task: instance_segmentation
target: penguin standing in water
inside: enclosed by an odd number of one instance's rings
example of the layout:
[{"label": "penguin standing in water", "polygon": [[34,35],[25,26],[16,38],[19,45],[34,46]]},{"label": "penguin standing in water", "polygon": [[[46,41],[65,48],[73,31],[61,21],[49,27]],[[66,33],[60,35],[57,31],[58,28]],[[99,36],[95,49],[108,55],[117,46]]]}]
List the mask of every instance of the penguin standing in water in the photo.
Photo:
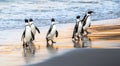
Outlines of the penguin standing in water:
[{"label": "penguin standing in water", "polygon": [[79,41],[79,39],[82,35],[83,31],[83,28],[82,23],[80,19],[80,16],[77,16],[76,18],[76,22],[73,33],[72,40],[74,37],[75,41],[77,37],[78,39]]},{"label": "penguin standing in water", "polygon": [[87,29],[91,26],[91,13],[92,15],[93,11],[88,11],[85,15],[83,19],[81,20],[83,24],[83,28],[84,32],[86,32],[87,35],[88,33]]},{"label": "penguin standing in water", "polygon": [[36,31],[39,33],[40,33],[40,31],[34,24],[33,19],[30,18],[29,21],[30,26],[33,34],[35,37]]},{"label": "penguin standing in water", "polygon": [[51,40],[52,44],[56,42],[53,41],[54,37],[58,37],[58,31],[56,30],[55,19],[53,17],[51,20],[52,23],[46,37],[47,45],[48,48],[49,44],[49,40]]},{"label": "penguin standing in water", "polygon": [[34,36],[32,32],[31,28],[28,22],[28,19],[25,19],[25,29],[22,35],[22,38],[21,38],[23,42],[23,48],[24,48],[28,47],[30,43],[34,40]]}]

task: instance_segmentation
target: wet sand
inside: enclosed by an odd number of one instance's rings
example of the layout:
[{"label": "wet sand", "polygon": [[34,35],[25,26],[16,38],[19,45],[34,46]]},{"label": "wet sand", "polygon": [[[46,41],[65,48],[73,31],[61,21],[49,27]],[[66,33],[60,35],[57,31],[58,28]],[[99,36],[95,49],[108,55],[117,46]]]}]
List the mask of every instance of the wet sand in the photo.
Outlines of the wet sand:
[{"label": "wet sand", "polygon": [[[105,56],[107,58],[113,57],[110,59],[110,62],[116,63],[115,62],[115,60],[111,60],[114,59],[116,59],[119,57],[120,40],[120,18],[117,19],[115,19],[96,21],[92,21],[92,26],[87,30],[91,33],[87,35],[89,36],[84,36],[85,41],[77,42],[71,40],[73,39],[71,39],[74,26],[75,23],[63,24],[57,24],[57,28],[59,32],[59,37],[54,41],[58,42],[52,46],[48,48],[46,48],[46,42],[45,37],[48,30],[49,26],[43,27],[39,27],[41,34],[38,34],[37,32],[36,39],[34,42],[35,48],[31,50],[35,50],[35,52],[31,52],[28,50],[25,54],[22,46],[22,42],[20,41],[23,29],[10,30],[0,31],[1,36],[0,41],[0,55],[1,61],[0,59],[1,64],[0,65],[5,66],[11,65],[14,66],[23,65],[39,63],[37,65],[39,66],[39,64],[43,66],[44,66],[44,64],[47,64],[53,66],[52,64],[60,64],[61,62],[62,66],[65,66],[62,60],[58,60],[59,58],[63,59],[64,58],[68,55],[69,60],[65,59],[66,63],[71,64],[72,59],[74,60],[73,64],[77,64],[77,63],[78,61],[82,61],[78,63],[79,64],[86,63],[82,60],[85,56],[85,59],[90,58],[90,60],[88,60],[85,66],[89,66],[89,62],[93,57],[94,61],[98,58],[96,57],[100,57],[101,61],[104,60]],[[55,58],[56,62],[52,61],[50,61],[47,59],[54,60]],[[100,64],[98,60],[98,63],[96,60],[96,63]],[[76,62],[75,60],[73,57],[77,58],[76,59]],[[75,48],[79,48],[80,49],[75,49]],[[84,53],[85,52],[84,56],[82,53]],[[102,54],[102,52],[105,53],[105,54]],[[91,56],[94,55],[95,55],[95,57]],[[110,53],[111,54],[106,54],[108,53]],[[3,31],[4,33],[4,34],[2,33]],[[81,57],[83,58],[81,59],[80,59]],[[108,63],[106,62],[105,62],[106,64]],[[80,54],[78,55],[75,54]],[[115,52],[115,56],[114,54]],[[69,55],[67,54],[71,54]],[[58,59],[57,57],[58,55]],[[103,63],[102,61],[101,63]],[[53,65],[55,66],[57,65]],[[67,66],[69,66],[68,64]],[[102,64],[101,66],[103,66]],[[5,36],[7,37],[4,37]],[[92,49],[93,48],[95,49]],[[107,59],[106,60],[107,62]],[[45,65],[46,66],[48,65]],[[116,61],[117,62],[117,60]]]},{"label": "wet sand", "polygon": [[47,60],[44,62],[30,65],[27,66],[118,66],[120,65],[119,60],[120,62],[120,49],[75,49],[71,51],[59,56],[54,57],[54,58]]}]

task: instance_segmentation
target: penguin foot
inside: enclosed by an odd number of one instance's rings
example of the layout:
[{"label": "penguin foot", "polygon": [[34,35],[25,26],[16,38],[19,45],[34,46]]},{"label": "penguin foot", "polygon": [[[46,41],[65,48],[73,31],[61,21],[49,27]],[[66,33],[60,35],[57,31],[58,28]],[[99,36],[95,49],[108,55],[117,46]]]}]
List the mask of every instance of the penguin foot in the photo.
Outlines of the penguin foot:
[{"label": "penguin foot", "polygon": [[73,41],[76,39],[72,38],[72,42]]},{"label": "penguin foot", "polygon": [[86,33],[89,34],[91,34],[91,32]]},{"label": "penguin foot", "polygon": [[46,47],[47,47],[51,46],[47,43]]},{"label": "penguin foot", "polygon": [[27,47],[30,45],[26,44],[26,48]]},{"label": "penguin foot", "polygon": [[75,41],[77,41],[77,38],[74,38]]},{"label": "penguin foot", "polygon": [[25,48],[25,44],[23,44],[23,48]]},{"label": "penguin foot", "polygon": [[52,41],[52,43],[57,43],[53,41]]},{"label": "penguin foot", "polygon": [[74,37],[71,38],[74,39]]}]

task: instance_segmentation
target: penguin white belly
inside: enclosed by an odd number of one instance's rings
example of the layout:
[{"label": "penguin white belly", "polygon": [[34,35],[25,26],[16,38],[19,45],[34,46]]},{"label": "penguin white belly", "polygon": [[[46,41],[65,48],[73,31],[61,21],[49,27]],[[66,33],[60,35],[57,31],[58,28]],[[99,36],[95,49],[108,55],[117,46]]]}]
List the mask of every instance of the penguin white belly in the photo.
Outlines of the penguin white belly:
[{"label": "penguin white belly", "polygon": [[56,30],[56,27],[54,25],[49,35],[48,36],[49,39],[54,39],[55,34]]},{"label": "penguin white belly", "polygon": [[82,25],[80,21],[78,28],[77,36],[78,35],[79,35],[82,29]]},{"label": "penguin white belly", "polygon": [[36,30],[34,25],[32,23],[31,28],[33,35],[37,34],[36,33]]},{"label": "penguin white belly", "polygon": [[82,28],[85,30],[89,27],[91,20],[90,16],[89,16],[84,27]]},{"label": "penguin white belly", "polygon": [[25,38],[25,40],[24,38],[25,42],[29,42],[31,39],[32,38],[31,31],[30,27],[26,27]]}]

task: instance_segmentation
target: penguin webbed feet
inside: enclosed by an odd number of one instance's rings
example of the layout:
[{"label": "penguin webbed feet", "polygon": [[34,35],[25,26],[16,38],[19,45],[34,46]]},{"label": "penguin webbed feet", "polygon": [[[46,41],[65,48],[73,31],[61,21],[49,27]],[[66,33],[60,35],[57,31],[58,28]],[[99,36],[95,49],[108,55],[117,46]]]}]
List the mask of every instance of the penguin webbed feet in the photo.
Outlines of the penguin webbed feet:
[{"label": "penguin webbed feet", "polygon": [[91,32],[88,32],[86,29],[84,32],[84,36],[85,35],[91,34]]},{"label": "penguin webbed feet", "polygon": [[79,35],[75,35],[75,36],[71,38],[76,41],[79,40],[80,36]]},{"label": "penguin webbed feet", "polygon": [[31,45],[35,44],[31,41],[27,42],[28,43],[24,42],[23,43],[23,49],[31,49]]},{"label": "penguin webbed feet", "polygon": [[71,38],[74,39],[74,37]]},{"label": "penguin webbed feet", "polygon": [[53,44],[50,45],[48,42],[46,47],[48,48],[52,48],[53,46]]},{"label": "penguin webbed feet", "polygon": [[26,49],[28,49],[26,48],[30,46],[27,44],[23,44],[23,48]]},{"label": "penguin webbed feet", "polygon": [[46,39],[47,43],[47,47],[50,47],[48,46],[55,44],[53,43],[57,43],[55,41],[51,40],[51,44],[48,42],[50,41],[47,37]]},{"label": "penguin webbed feet", "polygon": [[51,40],[53,45],[55,43],[57,43],[55,41]]},{"label": "penguin webbed feet", "polygon": [[49,47],[50,45],[51,44],[47,43],[46,47]]}]

